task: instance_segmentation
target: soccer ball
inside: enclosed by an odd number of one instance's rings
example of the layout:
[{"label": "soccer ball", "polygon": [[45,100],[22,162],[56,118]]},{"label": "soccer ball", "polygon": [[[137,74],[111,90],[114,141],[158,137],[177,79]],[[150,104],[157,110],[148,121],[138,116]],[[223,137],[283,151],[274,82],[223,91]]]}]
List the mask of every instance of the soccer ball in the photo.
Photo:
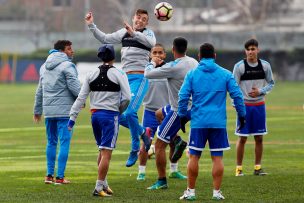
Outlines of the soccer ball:
[{"label": "soccer ball", "polygon": [[155,154],[155,145],[151,145],[149,150],[148,151],[148,157],[149,159],[153,158],[153,157]]},{"label": "soccer ball", "polygon": [[173,8],[169,3],[165,2],[161,2],[156,5],[154,9],[154,13],[157,19],[161,21],[165,21],[169,20],[172,16],[173,12]]}]

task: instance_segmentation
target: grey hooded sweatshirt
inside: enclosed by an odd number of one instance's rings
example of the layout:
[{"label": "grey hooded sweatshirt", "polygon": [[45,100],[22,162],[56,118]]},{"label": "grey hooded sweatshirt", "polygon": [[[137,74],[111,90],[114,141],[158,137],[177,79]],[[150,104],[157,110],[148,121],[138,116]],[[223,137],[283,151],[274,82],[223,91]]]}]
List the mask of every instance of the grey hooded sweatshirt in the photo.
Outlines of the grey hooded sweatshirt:
[{"label": "grey hooded sweatshirt", "polygon": [[80,83],[77,77],[77,71],[75,66],[68,57],[65,53],[52,50],[45,63],[41,66],[40,71],[40,77],[38,86],[36,91],[34,107],[34,114],[39,115],[44,114],[45,118],[64,117],[69,117],[70,110],[80,91]]}]

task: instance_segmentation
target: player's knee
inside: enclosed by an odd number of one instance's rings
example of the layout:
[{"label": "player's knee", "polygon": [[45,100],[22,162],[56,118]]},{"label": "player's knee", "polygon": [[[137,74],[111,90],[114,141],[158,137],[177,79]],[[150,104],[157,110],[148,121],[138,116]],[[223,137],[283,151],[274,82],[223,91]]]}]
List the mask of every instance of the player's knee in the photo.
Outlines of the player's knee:
[{"label": "player's knee", "polygon": [[140,153],[145,153],[145,146],[143,142],[142,145],[140,147]]},{"label": "player's knee", "polygon": [[245,137],[241,136],[240,138],[239,136],[239,143],[244,145],[246,143],[247,139],[247,137]]},{"label": "player's knee", "polygon": [[168,144],[165,142],[159,139],[157,139],[155,143],[155,150],[157,151],[161,150],[165,150],[165,149]]},{"label": "player's knee", "polygon": [[263,140],[263,136],[255,136],[254,139],[255,137],[255,142],[258,144],[262,144]]},{"label": "player's knee", "polygon": [[164,117],[162,113],[162,112],[161,108],[159,111],[158,109],[155,113],[156,118],[159,123],[161,123]]}]

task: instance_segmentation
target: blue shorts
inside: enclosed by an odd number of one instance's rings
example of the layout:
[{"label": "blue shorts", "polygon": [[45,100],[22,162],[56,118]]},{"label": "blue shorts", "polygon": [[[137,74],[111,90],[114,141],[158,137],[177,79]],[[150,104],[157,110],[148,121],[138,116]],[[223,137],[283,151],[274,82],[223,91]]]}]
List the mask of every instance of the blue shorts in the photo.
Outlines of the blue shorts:
[{"label": "blue shorts", "polygon": [[193,155],[200,155],[203,150],[205,147],[207,140],[209,144],[209,148],[212,156],[222,156],[222,151],[231,149],[230,148],[229,142],[228,140],[228,136],[226,128],[191,128],[188,145],[189,149],[189,153]]},{"label": "blue shorts", "polygon": [[151,130],[151,139],[153,139],[159,125],[159,123],[156,118],[155,113],[154,111],[150,111],[145,109],[143,115],[143,119],[142,124],[144,128],[149,127]]},{"label": "blue shorts", "polygon": [[169,111],[170,113],[171,107],[169,103],[167,106],[162,107],[162,113],[164,117],[168,114]]},{"label": "blue shorts", "polygon": [[[237,130],[235,132],[236,135],[241,136],[245,136],[254,135],[252,136],[259,135],[263,135],[267,134],[266,121],[266,115],[265,104],[253,106],[251,105],[246,105],[245,103],[246,111],[246,123],[244,128],[237,132]],[[236,130],[237,128],[238,130],[239,123],[238,118],[237,121],[237,125]]]},{"label": "blue shorts", "polygon": [[[173,138],[176,135],[180,128],[180,118],[177,113],[177,112],[170,110],[167,114],[159,127],[158,135],[157,138],[167,143],[170,143]],[[191,120],[191,116],[190,109],[187,113],[187,117],[190,121]]]},{"label": "blue shorts", "polygon": [[119,112],[106,110],[98,110],[92,114],[91,120],[93,131],[95,137],[96,143],[99,149],[107,149],[112,150],[115,148],[118,135],[119,127]]}]

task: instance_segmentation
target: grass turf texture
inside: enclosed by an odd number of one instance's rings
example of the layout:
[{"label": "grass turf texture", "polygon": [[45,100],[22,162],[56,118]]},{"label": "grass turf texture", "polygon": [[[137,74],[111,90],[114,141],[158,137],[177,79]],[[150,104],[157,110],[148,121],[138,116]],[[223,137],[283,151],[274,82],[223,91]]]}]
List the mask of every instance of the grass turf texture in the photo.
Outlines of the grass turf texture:
[{"label": "grass turf texture", "polygon": [[[32,123],[32,110],[36,85],[31,84],[9,85],[0,84],[1,99],[0,100],[0,202],[95,202],[99,201],[110,202],[179,202],[178,198],[181,196],[186,187],[186,181],[168,179],[169,189],[157,191],[149,191],[145,189],[154,183],[157,177],[154,159],[148,161],[146,176],[146,181],[142,182],[136,181],[137,171],[137,165],[126,169],[125,164],[130,148],[130,137],[129,132],[121,126],[116,149],[113,154],[108,177],[109,184],[114,191],[114,197],[103,199],[90,195],[94,188],[97,172],[96,160],[97,152],[90,124],[90,116],[87,108],[82,111],[76,124],[72,140],[69,158],[66,171],[66,177],[73,182],[69,185],[56,186],[52,185],[45,185],[43,181],[46,169],[45,152],[46,139],[43,122],[37,125]],[[246,145],[243,169],[245,177],[234,177],[235,161],[235,142],[237,138],[234,134],[235,112],[230,106],[230,102],[227,102],[228,116],[228,131],[232,149],[224,153],[225,172],[222,186],[222,190],[227,202],[304,202],[304,162],[303,158],[304,154],[304,111],[302,107],[304,100],[304,83],[278,82],[272,93],[267,96],[267,122],[269,134],[264,137],[264,145],[263,168],[270,174],[262,178],[253,176],[254,152],[254,145],[253,138],[249,138]],[[212,191],[211,162],[209,152],[205,151],[200,161],[200,170],[196,188],[197,202],[211,202]],[[179,163],[179,169],[186,174],[187,157],[184,155]],[[185,139],[187,135],[180,133]],[[187,129],[189,133],[189,124]]]}]

